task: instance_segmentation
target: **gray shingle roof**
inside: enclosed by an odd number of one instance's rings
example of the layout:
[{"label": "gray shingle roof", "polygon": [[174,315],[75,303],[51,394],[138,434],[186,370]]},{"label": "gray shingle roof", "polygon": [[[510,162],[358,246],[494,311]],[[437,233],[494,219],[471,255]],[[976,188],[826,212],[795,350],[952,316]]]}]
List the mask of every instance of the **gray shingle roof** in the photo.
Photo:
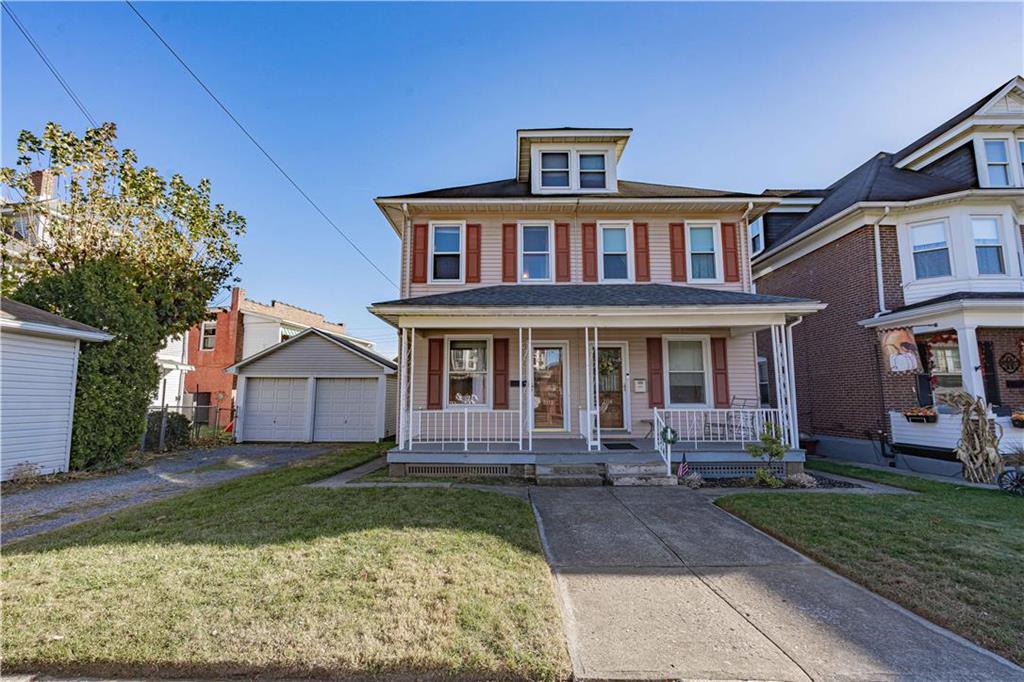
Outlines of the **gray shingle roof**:
[{"label": "gray shingle roof", "polygon": [[0,318],[16,322],[40,324],[76,331],[101,334],[106,333],[101,330],[93,327],[32,306],[4,297],[0,299]]},{"label": "gray shingle roof", "polygon": [[[956,292],[917,302],[894,309],[891,313],[898,313],[937,304],[961,300],[994,300],[1013,301],[1018,300],[1024,302],[1024,292]],[[1024,308],[1022,308],[1022,322],[1024,322]]]},{"label": "gray shingle roof", "polygon": [[606,192],[589,194],[581,193],[553,193],[535,194],[531,192],[530,182],[519,182],[515,178],[469,185],[437,189],[402,195],[377,197],[384,200],[429,198],[438,199],[507,199],[567,197],[646,198],[716,198],[727,197],[750,198],[763,198],[759,195],[720,190],[679,186],[621,180],[617,183],[618,191],[613,193]]},{"label": "gray shingle roof", "polygon": [[485,306],[504,307],[537,306],[545,307],[558,306],[574,307],[591,306],[638,307],[647,306],[720,306],[801,303],[812,302],[812,299],[753,294],[744,292],[652,283],[648,284],[588,284],[584,285],[558,284],[523,284],[490,286],[466,289],[454,292],[380,302],[372,305],[377,306]]}]

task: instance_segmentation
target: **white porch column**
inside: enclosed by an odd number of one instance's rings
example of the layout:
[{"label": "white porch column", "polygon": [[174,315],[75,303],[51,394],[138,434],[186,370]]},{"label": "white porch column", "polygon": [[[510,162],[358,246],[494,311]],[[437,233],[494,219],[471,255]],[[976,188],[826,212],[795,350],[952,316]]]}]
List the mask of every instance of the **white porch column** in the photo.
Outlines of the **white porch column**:
[{"label": "white porch column", "polygon": [[776,399],[781,425],[785,439],[794,448],[791,424],[792,412],[790,402],[791,395],[789,382],[790,378],[790,372],[788,360],[788,354],[785,347],[786,334],[784,325],[772,325],[771,329],[774,373],[776,385]]},{"label": "white porch column", "polygon": [[402,327],[400,335],[399,364],[399,387],[398,428],[397,442],[399,449],[405,449],[406,445],[407,413],[407,405],[408,393],[406,389],[408,378],[408,330]]},{"label": "white porch column", "polygon": [[533,358],[532,327],[527,329],[527,368],[528,382],[527,397],[528,431],[527,435],[528,441],[528,450],[532,452],[532,446],[534,423],[534,393],[533,370]]},{"label": "white porch column", "polygon": [[974,396],[986,399],[983,377],[981,371],[981,362],[975,326],[965,326],[956,328],[963,386],[964,390]]},{"label": "white porch column", "polygon": [[523,450],[523,423],[524,415],[523,411],[524,407],[523,402],[523,386],[524,372],[523,367],[524,363],[523,342],[523,331],[521,327],[518,330],[518,342],[517,347],[518,369],[518,433],[519,449]]},{"label": "white porch column", "polygon": [[599,389],[599,338],[598,329],[595,325],[594,330],[594,338],[593,361],[594,373],[593,377],[594,385],[593,391],[595,408],[596,434],[596,441],[597,449],[600,450],[601,446],[601,415]]},{"label": "white porch column", "polygon": [[409,396],[408,429],[408,449],[412,450],[412,445],[414,433],[414,398],[415,394],[414,390],[415,382],[415,348],[416,328],[412,327],[409,332],[410,338],[409,371],[409,386],[408,390]]},{"label": "white porch column", "polygon": [[785,341],[786,345],[789,393],[790,425],[791,435],[791,443],[794,448],[799,446],[799,434],[795,371],[795,354],[793,344],[793,334],[792,330],[796,323],[785,326]]},{"label": "white porch column", "polygon": [[593,400],[591,383],[592,377],[590,343],[590,327],[584,327],[584,346],[585,372],[584,376],[585,380],[585,407],[584,414],[585,424],[580,424],[581,432],[585,435],[589,450],[592,437],[592,426],[593,422],[592,417]]}]

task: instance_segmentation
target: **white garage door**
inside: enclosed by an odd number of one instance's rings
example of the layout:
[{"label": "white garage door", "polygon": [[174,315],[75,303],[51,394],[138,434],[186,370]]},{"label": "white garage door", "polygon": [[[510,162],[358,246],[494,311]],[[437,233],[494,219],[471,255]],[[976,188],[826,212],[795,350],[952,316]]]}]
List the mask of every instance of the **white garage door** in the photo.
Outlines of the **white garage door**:
[{"label": "white garage door", "polygon": [[262,441],[307,441],[306,415],[307,380],[303,378],[251,378],[246,381],[245,412],[243,422],[244,436],[245,440]]},{"label": "white garage door", "polygon": [[378,406],[378,380],[357,378],[317,379],[317,387],[314,420],[314,441],[375,441],[379,437],[378,426],[378,411],[383,408]]}]

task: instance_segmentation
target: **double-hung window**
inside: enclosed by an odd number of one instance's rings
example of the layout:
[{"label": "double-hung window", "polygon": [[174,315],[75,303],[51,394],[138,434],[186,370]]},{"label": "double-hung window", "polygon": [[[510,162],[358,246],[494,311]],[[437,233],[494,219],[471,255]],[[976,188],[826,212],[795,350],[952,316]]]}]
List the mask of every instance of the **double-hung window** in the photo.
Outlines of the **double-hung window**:
[{"label": "double-hung window", "polygon": [[607,184],[606,182],[605,153],[599,153],[595,154],[587,153],[579,153],[579,183],[581,189],[605,189]]},{"label": "double-hung window", "polygon": [[448,281],[457,282],[462,279],[462,224],[436,224],[432,226],[431,247],[431,281]]},{"label": "double-hung window", "polygon": [[971,222],[978,272],[983,275],[994,275],[1005,274],[1005,266],[999,220],[996,216],[971,216]]},{"label": "double-hung window", "polygon": [[666,341],[668,398],[671,405],[707,404],[708,395],[705,344],[703,340],[690,338],[670,338]]},{"label": "double-hung window", "polygon": [[541,152],[541,187],[546,188],[570,188],[570,153],[566,151],[553,151],[551,152]]},{"label": "double-hung window", "polygon": [[764,248],[764,231],[763,218],[759,217],[749,225],[751,256],[759,254]]},{"label": "double-hung window", "polygon": [[984,144],[989,187],[1007,187],[1011,185],[1010,178],[1010,166],[1006,139],[985,139]]},{"label": "double-hung window", "polygon": [[1024,139],[1017,139],[1018,151],[1018,159],[1020,162],[1020,166],[1021,178],[1024,179]]},{"label": "double-hung window", "polygon": [[719,256],[718,252],[717,225],[712,223],[702,224],[701,223],[687,224],[688,240],[687,238],[687,247],[689,254],[689,279],[695,281],[715,281],[719,279]]},{"label": "double-hung window", "polygon": [[523,223],[521,227],[521,280],[525,282],[544,281],[551,281],[552,229],[551,224],[529,224]]},{"label": "double-hung window", "polygon": [[600,247],[600,264],[601,268],[600,277],[601,281],[628,281],[632,279],[630,251],[631,247],[631,225],[627,223],[598,223]]},{"label": "double-hung window", "polygon": [[945,221],[939,220],[911,226],[910,233],[915,273],[917,279],[923,279],[947,276],[951,276],[951,268]]},{"label": "double-hung window", "polygon": [[447,401],[450,406],[471,405],[487,405],[490,401],[489,374],[489,341],[485,339],[449,339],[448,344],[447,385]]},{"label": "double-hung window", "polygon": [[216,321],[204,321],[201,326],[201,331],[200,346],[201,350],[213,350],[215,346],[216,334]]}]

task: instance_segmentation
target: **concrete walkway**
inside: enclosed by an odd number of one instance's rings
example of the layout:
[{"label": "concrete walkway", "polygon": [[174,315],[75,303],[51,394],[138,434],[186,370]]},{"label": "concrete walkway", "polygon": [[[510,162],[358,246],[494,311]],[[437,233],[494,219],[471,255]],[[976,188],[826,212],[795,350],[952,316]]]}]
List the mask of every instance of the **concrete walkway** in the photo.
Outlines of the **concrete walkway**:
[{"label": "concrete walkway", "polygon": [[67,525],[195,488],[282,466],[294,461],[318,455],[330,450],[332,446],[306,445],[243,444],[210,449],[189,450],[156,459],[146,466],[106,476],[60,483],[43,484],[28,490],[9,494],[4,490],[0,514],[3,542],[53,530]]},{"label": "concrete walkway", "polygon": [[571,659],[577,679],[830,680],[1024,681],[1023,670],[829,571],[713,505],[710,497],[682,488],[602,488],[529,490],[561,599]]}]

